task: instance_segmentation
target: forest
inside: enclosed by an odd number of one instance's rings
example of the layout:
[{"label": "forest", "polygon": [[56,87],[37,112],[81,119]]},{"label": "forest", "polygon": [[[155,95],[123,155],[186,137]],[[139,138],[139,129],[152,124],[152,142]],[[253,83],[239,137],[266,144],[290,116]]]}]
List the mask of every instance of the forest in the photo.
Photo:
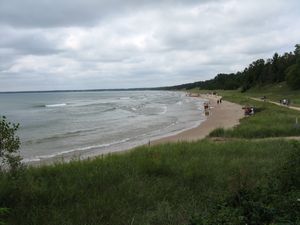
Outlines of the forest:
[{"label": "forest", "polygon": [[185,89],[189,90],[192,89],[197,88],[205,90],[214,90],[218,89],[227,90],[234,90],[239,89],[243,92],[249,89],[254,87],[277,83],[281,82],[286,81],[287,85],[292,89],[300,89],[300,45],[296,44],[294,52],[285,53],[282,55],[275,53],[272,58],[266,60],[262,59],[259,59],[253,62],[247,67],[242,71],[234,73],[227,74],[221,73],[216,76],[213,79],[169,87],[162,88],[168,90],[181,89]]}]

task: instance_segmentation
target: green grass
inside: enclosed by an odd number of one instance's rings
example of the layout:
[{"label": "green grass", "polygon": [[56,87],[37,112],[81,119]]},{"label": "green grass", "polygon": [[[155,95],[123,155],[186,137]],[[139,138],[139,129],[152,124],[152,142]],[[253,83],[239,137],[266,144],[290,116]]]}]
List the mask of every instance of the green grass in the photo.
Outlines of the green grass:
[{"label": "green grass", "polygon": [[219,144],[207,141],[172,144],[150,147],[141,147],[130,152],[119,155],[113,155],[88,161],[76,161],[66,164],[60,164],[38,168],[29,168],[24,170],[16,177],[12,177],[7,174],[0,175],[0,207],[10,208],[10,214],[3,219],[9,224],[45,224],[73,225],[80,224],[139,224],[162,224],[269,224],[273,222],[288,221],[292,224],[299,222],[299,203],[296,198],[299,197],[300,159],[300,146],[299,142],[275,141],[256,142],[244,141],[237,141]]},{"label": "green grass", "polygon": [[[227,91],[221,90],[216,90],[219,95],[231,97],[234,96],[244,96],[260,98],[261,97],[266,96],[268,100],[279,102],[279,100],[281,100],[285,98],[291,100],[291,105],[298,106],[300,107],[300,90],[292,90],[287,86],[285,82],[275,84],[258,87],[253,88],[246,91],[246,92],[242,93],[238,90],[225,90]],[[192,89],[193,90],[188,90],[195,93],[209,93],[214,92],[210,90],[206,90]]]},{"label": "green grass", "polygon": [[300,106],[300,90],[292,90],[287,86],[285,82],[281,82],[283,83],[280,83],[262,87],[258,87],[248,90],[245,94],[250,95],[248,96],[259,97],[266,96],[267,98],[268,99],[277,102],[285,98],[291,100],[291,105]]}]

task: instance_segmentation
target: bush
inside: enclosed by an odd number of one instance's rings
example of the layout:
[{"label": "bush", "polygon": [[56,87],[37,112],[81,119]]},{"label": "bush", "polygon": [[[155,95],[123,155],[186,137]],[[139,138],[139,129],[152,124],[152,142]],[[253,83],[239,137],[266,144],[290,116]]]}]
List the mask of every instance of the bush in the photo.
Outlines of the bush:
[{"label": "bush", "polygon": [[7,170],[16,171],[21,165],[21,158],[19,154],[19,150],[20,142],[19,138],[15,134],[19,126],[19,124],[13,124],[9,122],[7,122],[5,117],[1,117],[3,118],[0,118],[0,161],[0,170]]}]

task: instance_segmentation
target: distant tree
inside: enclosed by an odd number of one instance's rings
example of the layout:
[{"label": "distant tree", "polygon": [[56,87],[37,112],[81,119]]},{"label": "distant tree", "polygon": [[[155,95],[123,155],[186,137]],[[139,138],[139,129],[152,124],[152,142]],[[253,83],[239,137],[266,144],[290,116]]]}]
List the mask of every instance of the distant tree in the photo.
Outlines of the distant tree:
[{"label": "distant tree", "polygon": [[294,52],[296,56],[300,56],[300,44],[296,44],[295,47],[295,51]]},{"label": "distant tree", "polygon": [[296,63],[298,66],[299,68],[300,66],[300,44],[298,44],[295,46],[295,50],[294,53],[296,57]]},{"label": "distant tree", "polygon": [[300,46],[298,43],[295,47],[295,51],[294,51],[296,58],[296,64],[293,65],[288,68],[286,74],[286,81],[289,86],[293,89],[300,89]]},{"label": "distant tree", "polygon": [[300,66],[299,64],[295,64],[288,68],[287,72],[286,81],[288,85],[289,86],[293,89],[300,89]]},{"label": "distant tree", "polygon": [[[236,73],[226,74],[221,73],[214,77],[213,79],[186,84],[170,87],[164,89],[184,89],[188,90],[194,88],[198,88],[204,90],[210,90],[219,89],[230,90],[239,89],[243,92],[256,86],[260,86],[261,87],[267,85],[285,81],[293,88],[298,88],[298,84],[300,63],[300,46],[299,44],[295,46],[295,51],[293,52],[286,53],[282,55],[275,53],[272,58],[266,60],[262,59],[259,59],[253,62],[247,67],[242,71]],[[298,67],[294,66],[298,63]]]},{"label": "distant tree", "polygon": [[1,117],[3,118],[0,118],[0,169],[3,170],[7,170],[16,171],[21,165],[21,159],[19,152],[20,142],[19,137],[17,137],[15,133],[17,130],[19,126],[19,124],[13,124],[9,122],[7,122],[5,117]]}]

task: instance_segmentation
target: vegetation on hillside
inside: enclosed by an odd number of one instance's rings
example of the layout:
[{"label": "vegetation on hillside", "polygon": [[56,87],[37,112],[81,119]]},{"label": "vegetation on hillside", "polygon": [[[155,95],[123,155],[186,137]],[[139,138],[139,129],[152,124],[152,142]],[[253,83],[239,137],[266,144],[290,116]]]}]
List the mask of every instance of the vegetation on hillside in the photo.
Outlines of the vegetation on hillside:
[{"label": "vegetation on hillside", "polygon": [[0,174],[0,202],[2,207],[9,208],[10,212],[4,219],[9,225],[20,224],[49,224],[53,225],[100,224],[153,224],[157,225],[174,224],[201,225],[230,224],[234,225],[247,224],[299,224],[300,218],[299,186],[300,182],[300,143],[293,141],[263,141],[259,142],[239,141],[221,143],[214,143],[206,140],[193,143],[182,143],[138,148],[131,152],[120,155],[111,155],[87,161],[76,161],[66,164],[61,164],[25,169],[17,179],[13,179],[6,173]]},{"label": "vegetation on hillside", "polygon": [[264,86],[270,84],[280,83],[281,82],[286,81],[289,86],[293,89],[300,89],[300,45],[295,45],[295,51],[293,52],[286,53],[282,55],[275,53],[273,57],[267,60],[259,59],[253,62],[246,68],[242,71],[236,73],[226,74],[219,74],[214,78],[210,80],[197,82],[186,84],[170,87],[164,88],[169,90],[176,89],[185,89],[189,90],[195,88],[206,90],[214,90],[218,89],[229,90],[235,90],[239,88],[243,91],[245,91],[251,88],[259,86]]}]

